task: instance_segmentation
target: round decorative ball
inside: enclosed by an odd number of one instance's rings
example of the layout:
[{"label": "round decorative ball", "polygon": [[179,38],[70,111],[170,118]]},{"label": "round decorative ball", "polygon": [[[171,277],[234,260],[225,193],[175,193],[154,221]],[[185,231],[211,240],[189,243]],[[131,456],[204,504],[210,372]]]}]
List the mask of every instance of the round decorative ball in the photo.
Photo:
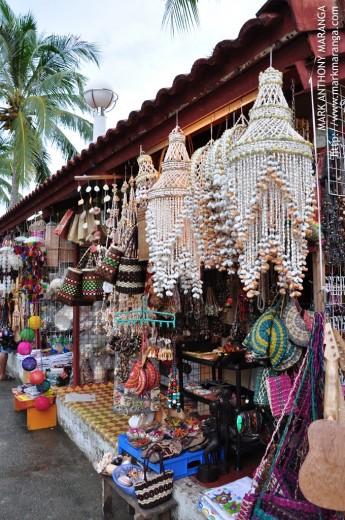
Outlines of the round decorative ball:
[{"label": "round decorative ball", "polygon": [[37,330],[41,327],[42,323],[41,317],[34,315],[28,319],[28,324],[29,328],[34,329],[32,330]]},{"label": "round decorative ball", "polygon": [[32,371],[36,368],[37,364],[37,362],[35,358],[31,356],[27,356],[22,362],[22,368],[27,371]]},{"label": "round decorative ball", "polygon": [[45,379],[42,384],[40,384],[36,385],[36,387],[39,392],[43,392],[43,393],[47,392],[50,388],[51,384],[50,383],[47,379]]},{"label": "round decorative ball", "polygon": [[18,345],[17,350],[18,354],[26,356],[30,354],[32,350],[32,346],[30,342],[26,341],[21,341]]},{"label": "round decorative ball", "polygon": [[32,342],[35,338],[35,331],[30,328],[26,328],[21,331],[20,336],[21,340],[26,341]]},{"label": "round decorative ball", "polygon": [[45,376],[43,372],[39,370],[36,370],[32,371],[29,377],[29,379],[30,383],[34,385],[38,385],[42,384],[45,379]]},{"label": "round decorative ball", "polygon": [[45,396],[39,396],[35,399],[34,404],[34,406],[37,410],[42,411],[47,411],[51,404],[49,398]]}]

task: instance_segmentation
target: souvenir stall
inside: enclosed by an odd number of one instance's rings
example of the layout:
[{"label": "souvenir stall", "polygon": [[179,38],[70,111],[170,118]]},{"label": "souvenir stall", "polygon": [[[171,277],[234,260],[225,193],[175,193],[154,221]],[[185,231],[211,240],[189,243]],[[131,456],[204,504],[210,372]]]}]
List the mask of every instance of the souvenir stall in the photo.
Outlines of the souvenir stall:
[{"label": "souvenir stall", "polygon": [[[95,466],[105,480],[140,508],[175,507],[169,500],[183,478],[208,489],[192,507],[198,518],[248,520],[293,518],[302,514],[309,519],[339,519],[343,510],[344,466],[340,456],[345,421],[344,400],[344,202],[343,155],[330,156],[334,135],[322,140],[316,129],[308,81],[310,48],[314,41],[301,21],[299,8],[278,0],[281,12],[270,12],[268,3],[255,22],[250,21],[235,42],[244,53],[233,52],[234,43],[222,43],[212,59],[214,81],[209,92],[208,61],[196,64],[189,78],[193,89],[180,77],[167,97],[161,90],[156,102],[162,113],[160,119],[150,103],[95,142],[47,183],[54,188],[54,200],[46,193],[45,235],[10,236],[15,255],[8,254],[6,240],[0,253],[1,279],[5,294],[13,294],[4,306],[12,315],[11,329],[4,330],[1,341],[19,341],[18,358],[26,368],[33,392],[46,393],[47,385],[53,385],[59,400],[112,447]],[[252,30],[258,47],[254,57]],[[343,129],[343,113],[339,113],[339,128]],[[55,203],[66,199],[57,213]],[[271,41],[280,41],[273,53]],[[55,357],[59,366],[47,364]],[[142,479],[148,471],[152,480]],[[337,137],[344,141],[342,129]]]}]

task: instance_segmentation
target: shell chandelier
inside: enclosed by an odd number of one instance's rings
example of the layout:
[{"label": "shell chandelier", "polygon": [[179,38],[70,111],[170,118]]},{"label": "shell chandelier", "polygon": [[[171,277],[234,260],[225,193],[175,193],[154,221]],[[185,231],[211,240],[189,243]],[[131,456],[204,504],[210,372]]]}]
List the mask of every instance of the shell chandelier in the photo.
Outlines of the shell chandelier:
[{"label": "shell chandelier", "polygon": [[211,241],[215,242],[215,236],[214,229],[206,226],[210,216],[210,212],[207,203],[207,196],[208,192],[205,174],[205,167],[207,158],[213,144],[213,140],[210,140],[206,145],[196,150],[192,156],[191,161],[191,188],[185,199],[186,207],[186,216],[192,222],[201,262],[205,262],[205,246]]},{"label": "shell chandelier", "polygon": [[140,208],[146,208],[147,204],[148,191],[158,179],[159,175],[153,164],[151,156],[144,153],[141,153],[137,160],[139,168],[138,174],[135,180],[136,186],[136,190],[135,194],[136,198],[136,202]]},{"label": "shell chandelier", "polygon": [[228,203],[226,197],[228,190],[226,175],[229,154],[236,142],[245,131],[246,125],[242,116],[235,126],[224,132],[220,139],[215,141],[211,140],[203,147],[196,150],[191,159],[191,196],[186,198],[186,207],[190,209],[188,217],[192,220],[193,227],[199,247],[200,257],[206,268],[216,268],[220,270],[227,269],[230,274],[235,272],[234,264],[236,260],[237,252],[235,248],[234,232],[232,222],[234,218],[233,212],[229,212]]},{"label": "shell chandelier", "polygon": [[239,255],[239,276],[249,297],[257,295],[261,273],[268,272],[272,263],[278,274],[278,285],[282,294],[289,292],[291,296],[299,296],[306,268],[307,243],[305,238],[315,210],[312,146],[293,129],[291,121],[291,112],[282,92],[282,73],[270,67],[265,71],[260,73],[258,97],[249,113],[249,124],[247,130],[230,153],[229,157],[230,171],[228,177],[230,183],[228,193],[228,203],[235,215],[234,226],[236,245]]},{"label": "shell chandelier", "polygon": [[210,170],[214,172],[211,178],[211,191],[208,193],[212,194],[209,204],[214,213],[214,229],[217,235],[215,251],[218,257],[216,265],[220,270],[225,269],[231,274],[235,274],[235,264],[237,260],[236,242],[234,228],[234,221],[237,211],[230,207],[227,200],[227,196],[228,192],[231,187],[231,183],[228,184],[228,171],[229,167],[228,160],[231,151],[240,137],[243,135],[247,127],[245,120],[241,117],[239,121],[230,129],[225,131],[221,137],[218,144],[210,154],[211,163],[215,166]]},{"label": "shell chandelier", "polygon": [[177,126],[169,135],[169,144],[165,158],[162,164],[162,175],[148,192],[148,203],[146,215],[147,227],[147,239],[149,246],[149,259],[153,266],[153,289],[160,297],[173,295],[173,289],[179,279],[183,293],[191,292],[195,298],[199,298],[202,291],[202,286],[200,278],[200,259],[193,229],[190,220],[186,218],[185,196],[189,194],[191,189],[190,180],[191,163],[185,145],[185,137],[181,129]]}]

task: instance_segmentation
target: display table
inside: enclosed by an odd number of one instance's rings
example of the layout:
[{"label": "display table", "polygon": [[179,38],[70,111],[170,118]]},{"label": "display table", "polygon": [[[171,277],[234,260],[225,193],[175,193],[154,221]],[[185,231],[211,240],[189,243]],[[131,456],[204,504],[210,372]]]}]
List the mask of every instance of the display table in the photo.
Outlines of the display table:
[{"label": "display table", "polygon": [[28,430],[35,430],[44,428],[55,427],[57,423],[57,411],[55,401],[56,396],[53,391],[49,390],[45,395],[49,398],[51,405],[47,411],[38,411],[34,406],[34,399],[31,398],[24,393],[20,393],[16,388],[12,390],[14,397],[14,410],[17,411],[27,410],[27,426]]},{"label": "display table", "polygon": [[112,503],[114,492],[118,494],[122,499],[126,501],[131,512],[135,512],[134,516],[134,520],[150,520],[154,519],[161,520],[170,520],[171,516],[171,510],[177,506],[176,500],[172,498],[168,501],[156,507],[148,509],[142,509],[139,505],[136,497],[131,496],[126,493],[116,485],[112,477],[102,475],[103,487],[103,516],[104,520],[111,520],[117,518],[113,516],[113,503]]}]

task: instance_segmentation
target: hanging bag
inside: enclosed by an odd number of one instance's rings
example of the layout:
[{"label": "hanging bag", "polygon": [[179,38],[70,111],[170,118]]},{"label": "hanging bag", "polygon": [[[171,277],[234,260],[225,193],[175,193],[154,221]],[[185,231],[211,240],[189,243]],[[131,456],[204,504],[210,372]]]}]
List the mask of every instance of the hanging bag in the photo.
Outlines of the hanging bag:
[{"label": "hanging bag", "polygon": [[96,301],[103,301],[103,281],[97,273],[97,256],[92,247],[90,247],[83,256],[78,266],[82,265],[86,262],[85,267],[82,267],[82,305],[92,305]]},{"label": "hanging bag", "polygon": [[118,276],[116,284],[116,288],[117,292],[125,294],[140,294],[144,292],[145,286],[147,265],[147,261],[138,260],[138,228],[135,226],[127,244],[124,254],[121,258],[118,271]]},{"label": "hanging bag", "polygon": [[82,270],[78,268],[68,267],[66,274],[60,288],[57,293],[56,300],[66,305],[71,306],[81,305],[82,299]]},{"label": "hanging bag", "polygon": [[93,301],[99,301],[103,299],[103,282],[97,274],[96,271],[96,260],[95,253],[89,248],[84,255],[83,255],[76,268],[70,267],[68,268],[63,282],[57,294],[56,300],[70,306],[92,305]]},{"label": "hanging bag", "polygon": [[124,251],[117,246],[112,244],[107,250],[103,259],[98,267],[96,271],[98,276],[103,280],[115,285],[117,280],[119,267],[121,259],[124,253]]},{"label": "hanging bag", "polygon": [[[136,483],[135,484],[135,492],[139,505],[144,509],[155,507],[167,501],[171,498],[173,490],[173,470],[164,470],[163,459],[163,450],[158,444],[154,444],[147,452],[143,467],[144,473],[144,479]],[[160,473],[155,475],[150,478],[147,477],[148,461],[153,453],[158,453],[159,457]]]}]

